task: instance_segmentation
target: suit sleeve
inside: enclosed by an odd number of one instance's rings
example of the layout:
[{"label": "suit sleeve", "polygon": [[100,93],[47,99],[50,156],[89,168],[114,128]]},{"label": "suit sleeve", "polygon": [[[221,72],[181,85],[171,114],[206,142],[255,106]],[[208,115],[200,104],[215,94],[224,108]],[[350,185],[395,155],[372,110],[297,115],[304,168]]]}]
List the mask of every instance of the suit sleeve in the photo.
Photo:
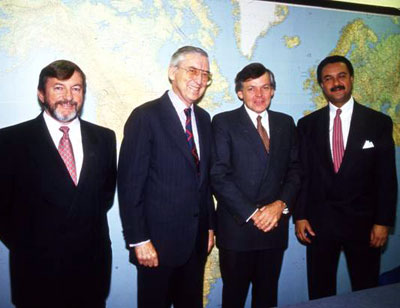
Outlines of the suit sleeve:
[{"label": "suit sleeve", "polygon": [[[208,214],[209,230],[216,230],[216,215],[215,206],[211,184],[212,183],[209,183],[208,190],[208,205],[207,210],[208,208]],[[211,141],[211,155],[210,162],[212,165],[213,157],[215,157],[215,150],[216,152],[215,143]]]},{"label": "suit sleeve", "polygon": [[0,131],[0,200],[0,239],[6,247],[10,248],[12,240],[12,224],[12,207],[13,203],[14,181],[13,165],[12,144],[9,142],[7,142],[7,137],[4,131]]},{"label": "suit sleeve", "polygon": [[300,161],[299,156],[299,149],[297,131],[294,122],[292,118],[290,118],[289,125],[290,135],[291,139],[290,148],[289,161],[286,172],[283,182],[282,187],[280,194],[280,200],[284,201],[287,205],[291,214],[294,209],[294,205],[296,201],[301,184],[301,179],[302,173]]},{"label": "suit sleeve", "polygon": [[378,140],[377,149],[377,158],[375,168],[376,189],[378,196],[377,200],[375,220],[374,223],[379,225],[392,226],[394,225],[396,213],[397,193],[397,179],[396,174],[395,151],[394,141],[392,136],[393,132],[393,127],[392,120],[386,116],[382,122],[382,128],[380,134],[377,139]]},{"label": "suit sleeve", "polygon": [[256,204],[253,204],[241,191],[237,186],[233,177],[233,171],[234,167],[231,162],[231,145],[230,136],[227,123],[223,118],[217,116],[213,119],[212,124],[215,150],[213,154],[211,174],[211,178],[212,186],[217,197],[218,202],[218,206],[224,206],[228,212],[232,215],[239,224],[244,224],[257,208]]},{"label": "suit sleeve", "polygon": [[150,239],[147,223],[146,224],[144,197],[146,184],[150,162],[151,148],[151,135],[148,121],[142,109],[137,109],[132,112],[125,125],[124,136],[120,150],[118,170],[118,192],[120,212],[124,236],[127,247],[131,244],[142,242]]},{"label": "suit sleeve", "polygon": [[307,150],[308,148],[307,143],[306,130],[303,124],[302,120],[299,120],[297,129],[299,144],[299,154],[302,172],[303,175],[301,185],[300,192],[293,213],[293,219],[294,221],[298,220],[307,219],[307,211],[306,207],[307,203],[307,198],[309,182],[309,178],[308,174],[309,170],[309,164]]},{"label": "suit sleeve", "polygon": [[105,209],[108,210],[110,209],[113,203],[115,193],[117,172],[116,165],[116,138],[114,132],[110,132],[108,140],[109,140],[108,148],[109,154],[109,159],[107,162],[108,167],[106,170],[103,187],[103,192],[104,196],[103,200],[105,201]]}]

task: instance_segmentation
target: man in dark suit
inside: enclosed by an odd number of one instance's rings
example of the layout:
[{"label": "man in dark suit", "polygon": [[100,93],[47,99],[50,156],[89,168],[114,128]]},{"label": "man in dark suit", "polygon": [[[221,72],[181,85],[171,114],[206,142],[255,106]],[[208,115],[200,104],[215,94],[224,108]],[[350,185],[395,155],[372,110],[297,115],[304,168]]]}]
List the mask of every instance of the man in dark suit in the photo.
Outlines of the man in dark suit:
[{"label": "man in dark suit", "polygon": [[210,118],[207,112],[197,106],[211,80],[207,53],[199,48],[188,46],[178,49],[172,56],[168,72],[172,89],[153,101],[145,103],[133,111],[126,123],[119,161],[118,190],[120,209],[123,231],[127,246],[130,251],[130,260],[137,266],[138,284],[138,308],[170,307],[172,303],[175,308],[202,307],[204,269],[207,255],[213,246],[214,238],[214,209],[209,182],[209,175],[212,140]]},{"label": "man in dark suit", "polygon": [[376,286],[378,282],[381,248],[387,242],[389,226],[393,226],[395,217],[397,186],[394,145],[392,134],[392,122],[390,117],[358,104],[352,97],[354,74],[352,64],[343,56],[331,56],[324,59],[319,65],[317,71],[318,81],[328,102],[327,106],[301,119],[298,124],[300,143],[301,160],[304,167],[305,178],[295,213],[296,233],[301,242],[307,243],[307,262],[309,297],[313,299],[336,294],[336,277],[340,251],[344,249],[353,291]]},{"label": "man in dark suit", "polygon": [[113,202],[116,178],[116,148],[115,135],[111,130],[83,121],[79,117],[83,105],[86,86],[85,75],[77,65],[69,61],[59,60],[48,65],[40,73],[38,89],[38,98],[44,111],[35,119],[0,130],[0,239],[10,250],[10,268],[12,301],[18,308],[37,307],[45,308],[64,307],[105,307],[105,301],[109,290],[111,267],[111,245],[108,232],[107,213]]},{"label": "man in dark suit", "polygon": [[283,257],[288,241],[288,219],[286,214],[291,210],[300,186],[300,174],[295,126],[292,118],[284,114],[268,110],[276,88],[274,74],[259,63],[252,63],[241,70],[237,75],[235,80],[237,96],[245,103],[238,109],[216,115],[212,122],[216,148],[216,154],[211,173],[212,185],[217,197],[217,244],[220,255],[220,265],[223,283],[222,307],[230,308],[237,307],[244,307],[249,286],[252,282],[252,307],[276,307],[278,283]]}]

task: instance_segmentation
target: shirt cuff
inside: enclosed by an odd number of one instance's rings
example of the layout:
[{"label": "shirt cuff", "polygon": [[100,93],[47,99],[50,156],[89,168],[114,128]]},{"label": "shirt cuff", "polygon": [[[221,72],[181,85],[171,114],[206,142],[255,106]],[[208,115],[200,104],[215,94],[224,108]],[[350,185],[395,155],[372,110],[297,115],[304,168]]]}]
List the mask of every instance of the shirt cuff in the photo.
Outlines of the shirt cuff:
[{"label": "shirt cuff", "polygon": [[248,218],[246,221],[246,223],[253,217],[256,212],[258,212],[259,209],[257,208]]},{"label": "shirt cuff", "polygon": [[149,240],[151,239],[137,243],[127,245],[131,248],[142,245],[151,241]]}]

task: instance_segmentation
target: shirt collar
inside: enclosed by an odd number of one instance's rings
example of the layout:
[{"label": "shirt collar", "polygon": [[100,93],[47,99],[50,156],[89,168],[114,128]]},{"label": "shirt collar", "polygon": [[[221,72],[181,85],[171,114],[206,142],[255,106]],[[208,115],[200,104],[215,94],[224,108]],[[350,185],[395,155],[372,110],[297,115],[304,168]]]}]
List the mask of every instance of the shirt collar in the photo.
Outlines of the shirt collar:
[{"label": "shirt collar", "polygon": [[[342,110],[342,114],[344,114],[351,113],[353,109],[354,105],[354,98],[351,96],[349,100],[340,108]],[[336,110],[339,109],[339,108],[335,106],[335,105],[330,102],[329,103],[329,107],[330,113],[332,113],[336,114]]]},{"label": "shirt collar", "polygon": [[80,124],[79,117],[76,117],[75,119],[70,122],[64,123],[58,121],[51,116],[45,111],[43,111],[43,116],[46,124],[50,131],[51,130],[60,130],[58,129],[62,126],[68,126],[71,130],[75,130]]},{"label": "shirt collar", "polygon": [[185,109],[189,108],[193,110],[193,105],[192,105],[189,107],[183,102],[173,90],[169,90],[168,93],[168,95],[175,109],[178,113],[183,113]]},{"label": "shirt collar", "polygon": [[260,116],[263,118],[261,119],[268,119],[268,114],[267,109],[261,113],[260,114],[255,112],[246,106],[246,104],[243,104],[246,111],[253,123],[257,123],[257,117]]}]

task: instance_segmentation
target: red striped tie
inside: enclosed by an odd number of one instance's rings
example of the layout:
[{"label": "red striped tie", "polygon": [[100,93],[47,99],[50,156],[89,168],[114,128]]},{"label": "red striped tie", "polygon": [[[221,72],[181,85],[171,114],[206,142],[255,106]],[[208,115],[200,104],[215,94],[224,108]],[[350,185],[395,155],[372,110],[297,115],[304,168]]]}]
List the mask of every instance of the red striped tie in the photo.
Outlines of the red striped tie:
[{"label": "red striped tie", "polygon": [[77,185],[77,178],[76,169],[73,151],[71,142],[69,136],[68,131],[69,133],[69,129],[67,126],[63,126],[59,128],[61,129],[59,130],[63,132],[63,135],[59,143],[58,150],[64,162],[75,185]]},{"label": "red striped tie", "polygon": [[191,109],[189,108],[184,109],[184,110],[186,117],[185,134],[186,132],[187,141],[196,166],[197,171],[199,174],[199,162],[200,164],[199,158],[193,136],[192,126],[191,119]]},{"label": "red striped tie", "polygon": [[335,119],[334,117],[333,134],[333,138],[332,142],[333,150],[333,157],[334,171],[336,174],[339,170],[340,166],[341,165],[344,153],[344,144],[343,140],[342,127],[340,115],[342,111],[341,109],[337,109]]}]

